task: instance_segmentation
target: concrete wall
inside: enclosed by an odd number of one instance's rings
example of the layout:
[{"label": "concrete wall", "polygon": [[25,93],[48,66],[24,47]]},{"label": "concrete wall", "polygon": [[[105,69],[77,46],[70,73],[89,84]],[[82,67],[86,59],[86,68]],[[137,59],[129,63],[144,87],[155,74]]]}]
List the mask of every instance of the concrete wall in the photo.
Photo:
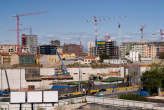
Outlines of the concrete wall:
[{"label": "concrete wall", "polygon": [[79,68],[81,69],[77,68],[68,68],[68,70],[73,77],[75,81],[76,79],[76,81],[79,80],[79,70],[81,74],[81,79],[84,80],[88,80],[89,76],[92,75],[97,75],[97,73],[106,73],[115,72],[119,72],[120,70],[121,75],[120,77],[124,77],[124,69],[122,66],[121,69],[119,68],[95,68],[97,69],[93,68]]},{"label": "concrete wall", "polygon": [[[53,85],[48,85],[53,81],[51,80],[45,80],[38,82],[27,82],[25,79],[25,69],[7,69],[8,77],[11,89],[17,89],[24,88],[28,88],[28,85],[35,85],[35,88],[40,88],[44,89],[47,88],[51,88],[52,86]],[[78,81],[79,79],[79,70],[81,74],[81,80],[88,80],[88,78],[91,74],[96,75],[98,74],[96,73],[104,73],[115,72],[119,72],[120,70],[121,76],[119,77],[124,77],[124,67],[120,67],[122,68],[99,68],[95,69],[91,68],[68,68],[69,73],[70,71],[71,76],[73,76],[73,80]],[[0,90],[2,89],[6,89],[8,87],[4,71],[3,69],[3,72],[0,68]],[[41,68],[40,71],[40,75],[53,75],[55,72],[54,68]],[[140,70],[141,74],[147,70],[151,69],[149,68],[151,67],[140,67]]]},{"label": "concrete wall", "polygon": [[[45,89],[53,87],[51,86],[53,85],[48,85],[53,81],[51,80],[46,80],[31,82],[27,82],[25,79],[25,69],[7,69],[7,72],[10,85],[10,88],[13,89],[28,88],[28,85],[35,85],[35,88],[40,88]],[[81,76],[81,80],[88,80],[88,78],[91,74],[96,75],[98,73],[104,73],[115,72],[120,71],[121,73],[121,77],[124,77],[124,70],[123,66],[120,70],[120,68],[101,68],[103,69],[99,68],[95,69],[91,68],[68,68],[68,70],[75,81],[79,80],[79,71],[80,69]],[[0,70],[0,90],[2,89],[6,89],[8,87],[7,84],[7,83],[4,70]],[[54,75],[55,71],[54,68],[41,68],[40,71],[40,75]]]},{"label": "concrete wall", "polygon": [[[35,88],[42,88],[44,89],[52,87],[50,86],[52,85],[48,85],[53,81],[47,80],[43,81],[27,82],[25,79],[25,69],[7,69],[7,71],[10,87],[12,89],[17,89],[24,88],[28,88],[28,85],[35,85]],[[6,79],[4,70],[0,70],[0,89],[4,89],[8,88]],[[54,73],[53,69],[48,69],[46,70],[44,69],[39,70],[41,71],[41,75],[50,74],[52,75]]]}]

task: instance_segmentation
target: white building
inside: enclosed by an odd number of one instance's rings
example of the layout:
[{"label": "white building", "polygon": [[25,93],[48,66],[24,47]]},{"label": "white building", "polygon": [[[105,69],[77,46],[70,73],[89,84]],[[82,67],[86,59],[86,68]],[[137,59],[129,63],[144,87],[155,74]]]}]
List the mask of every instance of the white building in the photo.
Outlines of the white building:
[{"label": "white building", "polygon": [[139,60],[139,52],[137,51],[130,51],[130,55],[129,56],[132,62],[138,62]]},{"label": "white building", "polygon": [[88,56],[95,56],[95,42],[88,42]]},{"label": "white building", "polygon": [[104,62],[106,64],[126,64],[127,62],[127,60],[119,59],[104,59],[103,63]]}]

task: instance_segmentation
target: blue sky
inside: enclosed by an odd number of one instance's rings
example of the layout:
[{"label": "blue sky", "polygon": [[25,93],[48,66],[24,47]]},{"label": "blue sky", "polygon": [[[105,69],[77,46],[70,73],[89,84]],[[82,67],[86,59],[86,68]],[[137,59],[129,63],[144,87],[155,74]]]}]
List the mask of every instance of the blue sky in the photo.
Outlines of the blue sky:
[{"label": "blue sky", "polygon": [[[163,15],[164,9],[164,0],[0,0],[0,43],[8,43],[12,44],[16,43],[16,31],[9,31],[15,29],[16,29],[16,18],[11,19],[10,16],[18,14],[34,12],[43,11],[48,11],[48,13],[37,15],[21,17],[20,20],[21,27],[27,28],[31,26],[33,30],[33,34],[37,34],[39,37],[39,43],[41,44],[48,43],[52,39],[57,39],[62,41],[62,43],[72,43],[79,42],[80,39],[85,47],[86,47],[88,41],[94,41],[94,25],[91,23],[87,23],[86,21],[93,18],[93,16],[97,16],[99,18],[105,17],[122,16],[127,16],[127,18],[121,19],[116,19],[105,21],[100,22],[98,25],[99,38],[98,39],[102,40],[105,33],[110,33],[112,39],[116,39],[119,42],[124,41],[128,41],[132,40],[133,41],[140,40],[140,35],[135,33],[139,33],[140,25],[145,25],[144,36],[144,40],[152,40],[151,34],[160,30],[158,29],[164,29],[164,13]],[[121,32],[119,37],[117,33],[118,33],[117,24],[119,21],[121,25]],[[24,31],[21,31],[21,33],[29,33],[29,29]],[[158,40],[159,38],[158,34],[154,40]]]}]

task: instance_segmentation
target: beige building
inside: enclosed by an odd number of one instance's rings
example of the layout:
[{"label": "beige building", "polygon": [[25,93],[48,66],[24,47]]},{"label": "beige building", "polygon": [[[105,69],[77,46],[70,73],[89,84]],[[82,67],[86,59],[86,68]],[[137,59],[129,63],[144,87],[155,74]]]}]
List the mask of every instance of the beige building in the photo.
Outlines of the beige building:
[{"label": "beige building", "polygon": [[19,64],[19,56],[17,54],[13,54],[9,57],[11,58],[10,65]]},{"label": "beige building", "polygon": [[145,42],[141,41],[143,42],[126,42],[122,43],[122,45],[120,47],[120,54],[121,58],[126,58],[124,57],[130,53],[130,51],[134,51],[139,52],[140,57],[143,58],[158,58],[161,52],[164,52],[164,42]]},{"label": "beige building", "polygon": [[36,60],[37,64],[40,64],[44,66],[42,67],[54,67],[60,65],[60,61],[57,55],[41,55],[37,57]]},{"label": "beige building", "polygon": [[62,58],[68,59],[75,58],[76,57],[75,53],[66,53],[62,55]]},{"label": "beige building", "polygon": [[153,45],[146,45],[144,48],[144,58],[153,58],[157,57],[157,48],[159,48]]},{"label": "beige building", "polygon": [[11,59],[10,55],[11,56],[9,53],[0,53],[1,57],[0,56],[1,60],[1,64],[8,65],[10,65]]},{"label": "beige building", "polygon": [[17,46],[15,45],[11,45],[3,44],[5,45],[0,45],[0,52],[5,52],[6,53],[7,52],[12,53],[16,52],[17,48]]}]

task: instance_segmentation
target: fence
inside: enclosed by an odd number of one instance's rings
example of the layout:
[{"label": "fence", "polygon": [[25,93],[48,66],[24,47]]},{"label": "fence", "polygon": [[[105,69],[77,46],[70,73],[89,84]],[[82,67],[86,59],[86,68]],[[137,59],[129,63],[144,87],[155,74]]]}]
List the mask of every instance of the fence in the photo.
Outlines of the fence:
[{"label": "fence", "polygon": [[[79,103],[84,102],[82,101],[86,98],[84,97],[76,97],[78,98],[73,98],[67,99],[59,100],[59,103],[55,103],[54,105],[50,104],[34,104],[34,110],[54,110],[54,106],[55,107],[66,105]],[[20,105],[18,104],[11,104],[8,102],[0,102],[0,110],[19,110]],[[29,104],[22,104],[22,110],[31,110],[31,105]]]},{"label": "fence", "polygon": [[[59,103],[55,103],[53,107],[53,105],[51,104],[34,104],[34,106],[35,110],[54,110],[54,106],[62,106],[65,105],[74,104],[84,102],[85,100],[85,98],[88,104],[91,103],[104,105],[116,107],[121,108],[129,108],[133,109],[133,108],[141,110],[139,109],[149,109],[153,110],[151,109],[158,110],[164,110],[164,104],[160,103],[145,102],[139,101],[126,100],[122,99],[110,98],[99,97],[91,96],[85,96],[87,97],[83,96],[85,97],[72,98],[68,99],[59,100]],[[13,104],[9,104],[9,102],[1,102],[0,105],[0,110],[17,110],[19,109],[19,105]],[[22,106],[22,110],[31,110],[31,105],[29,104],[23,104]]]},{"label": "fence", "polygon": [[124,108],[125,107],[137,108],[142,109],[151,109],[160,110],[164,110],[164,104],[163,104],[148,102],[137,101],[127,100],[122,99],[110,98],[98,97],[88,96],[86,97],[87,103],[93,103],[107,105],[122,107]]}]

